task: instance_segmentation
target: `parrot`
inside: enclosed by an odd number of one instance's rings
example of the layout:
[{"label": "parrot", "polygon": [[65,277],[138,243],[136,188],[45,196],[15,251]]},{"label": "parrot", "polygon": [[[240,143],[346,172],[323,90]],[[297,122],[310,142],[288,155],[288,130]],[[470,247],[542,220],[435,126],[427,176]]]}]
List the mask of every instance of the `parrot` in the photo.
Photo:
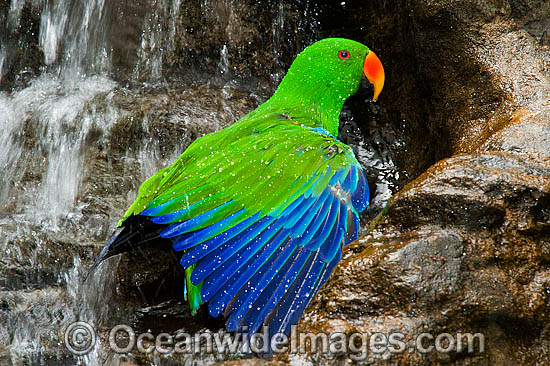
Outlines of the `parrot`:
[{"label": "parrot", "polygon": [[244,330],[253,335],[266,325],[271,336],[280,333],[288,334],[342,257],[342,248],[358,238],[360,225],[359,214],[369,204],[369,189],[367,179],[351,147],[338,140],[339,115],[347,98],[356,93],[364,75],[373,86],[375,102],[381,92],[385,81],[384,69],[377,55],[362,43],[344,38],[325,38],[310,45],[297,55],[274,93],[269,99],[228,127],[198,138],[171,164],[142,183],[136,198],[118,223],[118,229],[102,250],[92,269],[109,257],[141,247],[150,247],[166,241],[181,256],[180,263],[185,270],[184,296],[194,316],[201,304],[206,304],[210,316],[217,317],[223,314],[226,330],[232,332]]}]

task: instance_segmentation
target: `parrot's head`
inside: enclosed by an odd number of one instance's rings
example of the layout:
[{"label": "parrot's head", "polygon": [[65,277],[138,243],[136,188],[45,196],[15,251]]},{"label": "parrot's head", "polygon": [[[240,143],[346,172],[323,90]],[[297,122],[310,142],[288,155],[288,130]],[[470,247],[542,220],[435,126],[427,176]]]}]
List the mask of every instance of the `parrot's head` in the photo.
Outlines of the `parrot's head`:
[{"label": "parrot's head", "polygon": [[380,61],[373,51],[361,43],[352,40],[341,38],[326,38],[311,45],[301,52],[295,59],[282,82],[279,88],[288,88],[297,87],[301,93],[309,93],[317,98],[328,99],[325,101],[319,100],[319,103],[328,102],[336,98],[342,101],[341,106],[348,97],[356,92],[364,75],[374,87],[373,101],[377,99],[383,87],[385,79],[384,70]]}]

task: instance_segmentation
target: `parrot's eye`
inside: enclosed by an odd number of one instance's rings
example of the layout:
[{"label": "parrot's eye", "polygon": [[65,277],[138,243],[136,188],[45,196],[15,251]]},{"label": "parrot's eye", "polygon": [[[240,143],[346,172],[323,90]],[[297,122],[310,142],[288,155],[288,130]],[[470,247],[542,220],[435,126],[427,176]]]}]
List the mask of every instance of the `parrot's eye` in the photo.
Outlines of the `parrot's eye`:
[{"label": "parrot's eye", "polygon": [[344,49],[345,50],[341,50],[338,52],[338,56],[341,60],[345,60],[348,59],[350,55],[348,51]]}]

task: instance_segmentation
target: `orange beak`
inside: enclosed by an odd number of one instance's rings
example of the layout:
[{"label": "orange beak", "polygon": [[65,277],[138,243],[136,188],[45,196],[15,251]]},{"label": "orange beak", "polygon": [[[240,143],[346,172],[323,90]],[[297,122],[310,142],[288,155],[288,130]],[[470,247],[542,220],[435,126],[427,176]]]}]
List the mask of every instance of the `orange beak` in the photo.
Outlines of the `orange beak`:
[{"label": "orange beak", "polygon": [[385,75],[383,67],[380,61],[376,55],[373,51],[369,51],[364,61],[363,70],[364,74],[368,79],[370,83],[374,85],[374,92],[373,101],[376,101],[383,88],[385,80]]}]

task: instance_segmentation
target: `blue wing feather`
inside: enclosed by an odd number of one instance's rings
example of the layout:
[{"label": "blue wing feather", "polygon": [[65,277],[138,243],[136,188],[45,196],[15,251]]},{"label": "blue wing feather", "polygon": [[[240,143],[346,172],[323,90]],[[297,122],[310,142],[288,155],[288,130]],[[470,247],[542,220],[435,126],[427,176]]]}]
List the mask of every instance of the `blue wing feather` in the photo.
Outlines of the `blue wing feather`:
[{"label": "blue wing feather", "polygon": [[228,316],[226,323],[227,330],[234,331],[238,329],[242,320],[257,298],[266,287],[271,283],[275,284],[277,279],[293,262],[289,259],[295,256],[299,250],[289,241],[278,256],[268,265],[264,264],[255,274],[250,281],[233,299],[228,305],[226,309],[226,316]]},{"label": "blue wing feather", "polygon": [[209,304],[209,311],[212,316],[217,316],[223,312],[226,307],[230,302],[252,278],[256,274],[258,270],[278,257],[280,253],[288,247],[288,233],[282,231],[253,257],[226,282],[230,285],[224,289],[216,288],[215,278],[213,275],[208,278],[203,285],[206,296],[213,297]]},{"label": "blue wing feather", "polygon": [[343,202],[339,202],[340,209],[339,209],[337,221],[336,225],[334,225],[330,236],[323,242],[320,248],[319,252],[321,260],[327,262],[331,262],[336,254],[337,250],[341,247],[343,237],[345,232],[347,219],[347,208]]},{"label": "blue wing feather", "polygon": [[223,264],[210,273],[205,279],[201,290],[203,298],[207,301],[220,289],[222,285],[226,284],[232,276],[242,273],[244,269],[253,264],[254,261],[250,262],[251,258],[257,259],[261,253],[267,250],[274,245],[278,245],[276,241],[281,232],[280,228],[280,224],[274,224],[258,238],[239,250],[230,260],[226,260]]},{"label": "blue wing feather", "polygon": [[183,252],[181,263],[185,268],[195,265],[190,282],[196,285],[202,282],[201,297],[203,301],[208,301],[209,311],[212,316],[225,315],[227,330],[232,331],[248,326],[249,332],[254,333],[262,324],[270,326],[270,334],[280,331],[287,332],[292,324],[296,323],[304,310],[320,287],[326,280],[341,257],[342,247],[357,238],[359,226],[358,211],[362,211],[369,203],[368,183],[360,167],[354,164],[338,170],[331,170],[329,166],[321,173],[315,173],[306,181],[298,179],[290,186],[301,194],[290,193],[287,200],[267,214],[259,212],[252,215],[243,208],[206,227],[201,227],[234,201],[229,201],[200,215],[181,222],[173,222],[188,214],[196,205],[203,204],[203,200],[172,213],[164,214],[172,202],[143,210],[142,215],[151,217],[151,221],[168,226],[161,233],[162,238],[172,238],[174,249]]},{"label": "blue wing feather", "polygon": [[342,252],[339,249],[331,263],[326,263],[318,258],[314,258],[311,269],[298,295],[293,297],[297,300],[296,304],[292,303],[292,295],[288,296],[289,301],[285,304],[281,304],[276,313],[271,316],[265,321],[269,323],[270,340],[275,333],[280,332],[288,334],[291,326],[297,323],[301,315],[319,289],[326,280],[338,262],[340,261]]},{"label": "blue wing feather", "polygon": [[[232,203],[232,201],[229,201],[197,216],[182,222],[178,222],[170,224],[161,234],[161,237],[165,238],[169,238],[181,235],[198,227],[206,222],[216,216],[216,214],[226,206]],[[154,217],[150,218],[154,223],[161,224],[167,223],[171,221],[170,216],[167,220],[166,217],[172,215],[170,214],[162,216]]]},{"label": "blue wing feather", "polygon": [[327,196],[319,212],[313,221],[309,225],[302,236],[298,237],[296,243],[301,246],[308,244],[314,237],[318,232],[324,222],[325,222],[331,206],[332,204],[332,196],[327,194]]},{"label": "blue wing feather", "polygon": [[293,228],[293,231],[296,237],[301,237],[314,219],[316,218],[324,202],[325,196],[320,196],[316,198],[312,197],[308,199],[314,202],[309,209],[309,214],[304,214],[300,220],[296,224]]},{"label": "blue wing feather", "polygon": [[338,183],[343,183],[343,182],[348,174],[349,170],[349,168],[347,169],[342,169],[338,171],[334,174],[329,182],[329,185],[335,185]]},{"label": "blue wing feather", "polygon": [[321,228],[313,237],[306,246],[306,248],[313,251],[317,251],[326,241],[334,227],[339,212],[340,206],[339,199],[331,197],[331,199],[327,201],[327,205],[330,204],[328,216],[326,218]]},{"label": "blue wing feather", "polygon": [[[180,264],[185,268],[186,268],[197,262],[197,266],[202,264],[206,260],[201,260],[206,257],[213,252],[214,252],[239,245],[244,242],[243,239],[251,232],[258,229],[261,224],[268,219],[264,217],[245,228],[239,232],[235,235],[227,235],[232,237],[228,239],[216,240],[217,237],[211,239],[199,245],[194,246],[185,252],[180,261]],[[193,280],[192,284],[196,284]],[[235,225],[232,229],[237,227]]]},{"label": "blue wing feather", "polygon": [[354,207],[359,212],[363,211],[367,207],[369,200],[369,192],[368,183],[362,171],[360,171],[358,175],[357,187],[351,195],[351,199]]},{"label": "blue wing feather", "polygon": [[[260,214],[256,214],[229,228],[225,231],[208,240],[204,245],[213,248],[215,248],[234,237],[253,224],[258,220]],[[174,241],[173,246],[174,250],[179,251],[185,250],[195,246],[203,242],[202,238],[211,235],[212,231],[212,227],[207,227],[178,238]],[[229,217],[223,220],[229,221],[233,219]]]},{"label": "blue wing feather", "polygon": [[313,198],[305,199],[301,195],[301,200],[302,200],[301,204],[297,207],[296,212],[292,212],[294,213],[288,217],[286,222],[285,223],[284,227],[288,229],[289,228],[291,228],[295,226],[298,220],[300,220],[311,207],[315,201]]},{"label": "blue wing feather", "polygon": [[273,289],[266,288],[258,298],[242,323],[248,327],[249,334],[253,334],[260,327],[267,315],[275,309],[297,278],[312,253],[306,249],[302,249],[296,253],[296,255],[292,264],[286,273],[282,273],[281,279],[278,281],[272,281]]},{"label": "blue wing feather", "polygon": [[[191,278],[193,284],[198,284],[204,280],[207,276],[225,262],[230,259],[234,261],[237,260],[232,258],[237,252],[249,243],[253,245],[256,241],[261,245],[265,244],[281,227],[282,222],[272,225],[269,229],[265,229],[274,222],[274,218],[269,218],[265,217],[255,225],[247,230],[242,237],[236,238],[229,242],[225,245],[210,253],[201,261],[197,265],[193,271]],[[184,253],[184,258],[187,256]]]},{"label": "blue wing feather", "polygon": [[323,268],[328,265],[321,260],[318,260],[318,253],[310,257],[308,262],[286,295],[282,300],[277,309],[266,318],[266,322],[269,326],[270,337],[277,333],[288,333],[290,326],[297,322],[303,311],[310,302],[315,293],[314,289],[321,278]]}]

